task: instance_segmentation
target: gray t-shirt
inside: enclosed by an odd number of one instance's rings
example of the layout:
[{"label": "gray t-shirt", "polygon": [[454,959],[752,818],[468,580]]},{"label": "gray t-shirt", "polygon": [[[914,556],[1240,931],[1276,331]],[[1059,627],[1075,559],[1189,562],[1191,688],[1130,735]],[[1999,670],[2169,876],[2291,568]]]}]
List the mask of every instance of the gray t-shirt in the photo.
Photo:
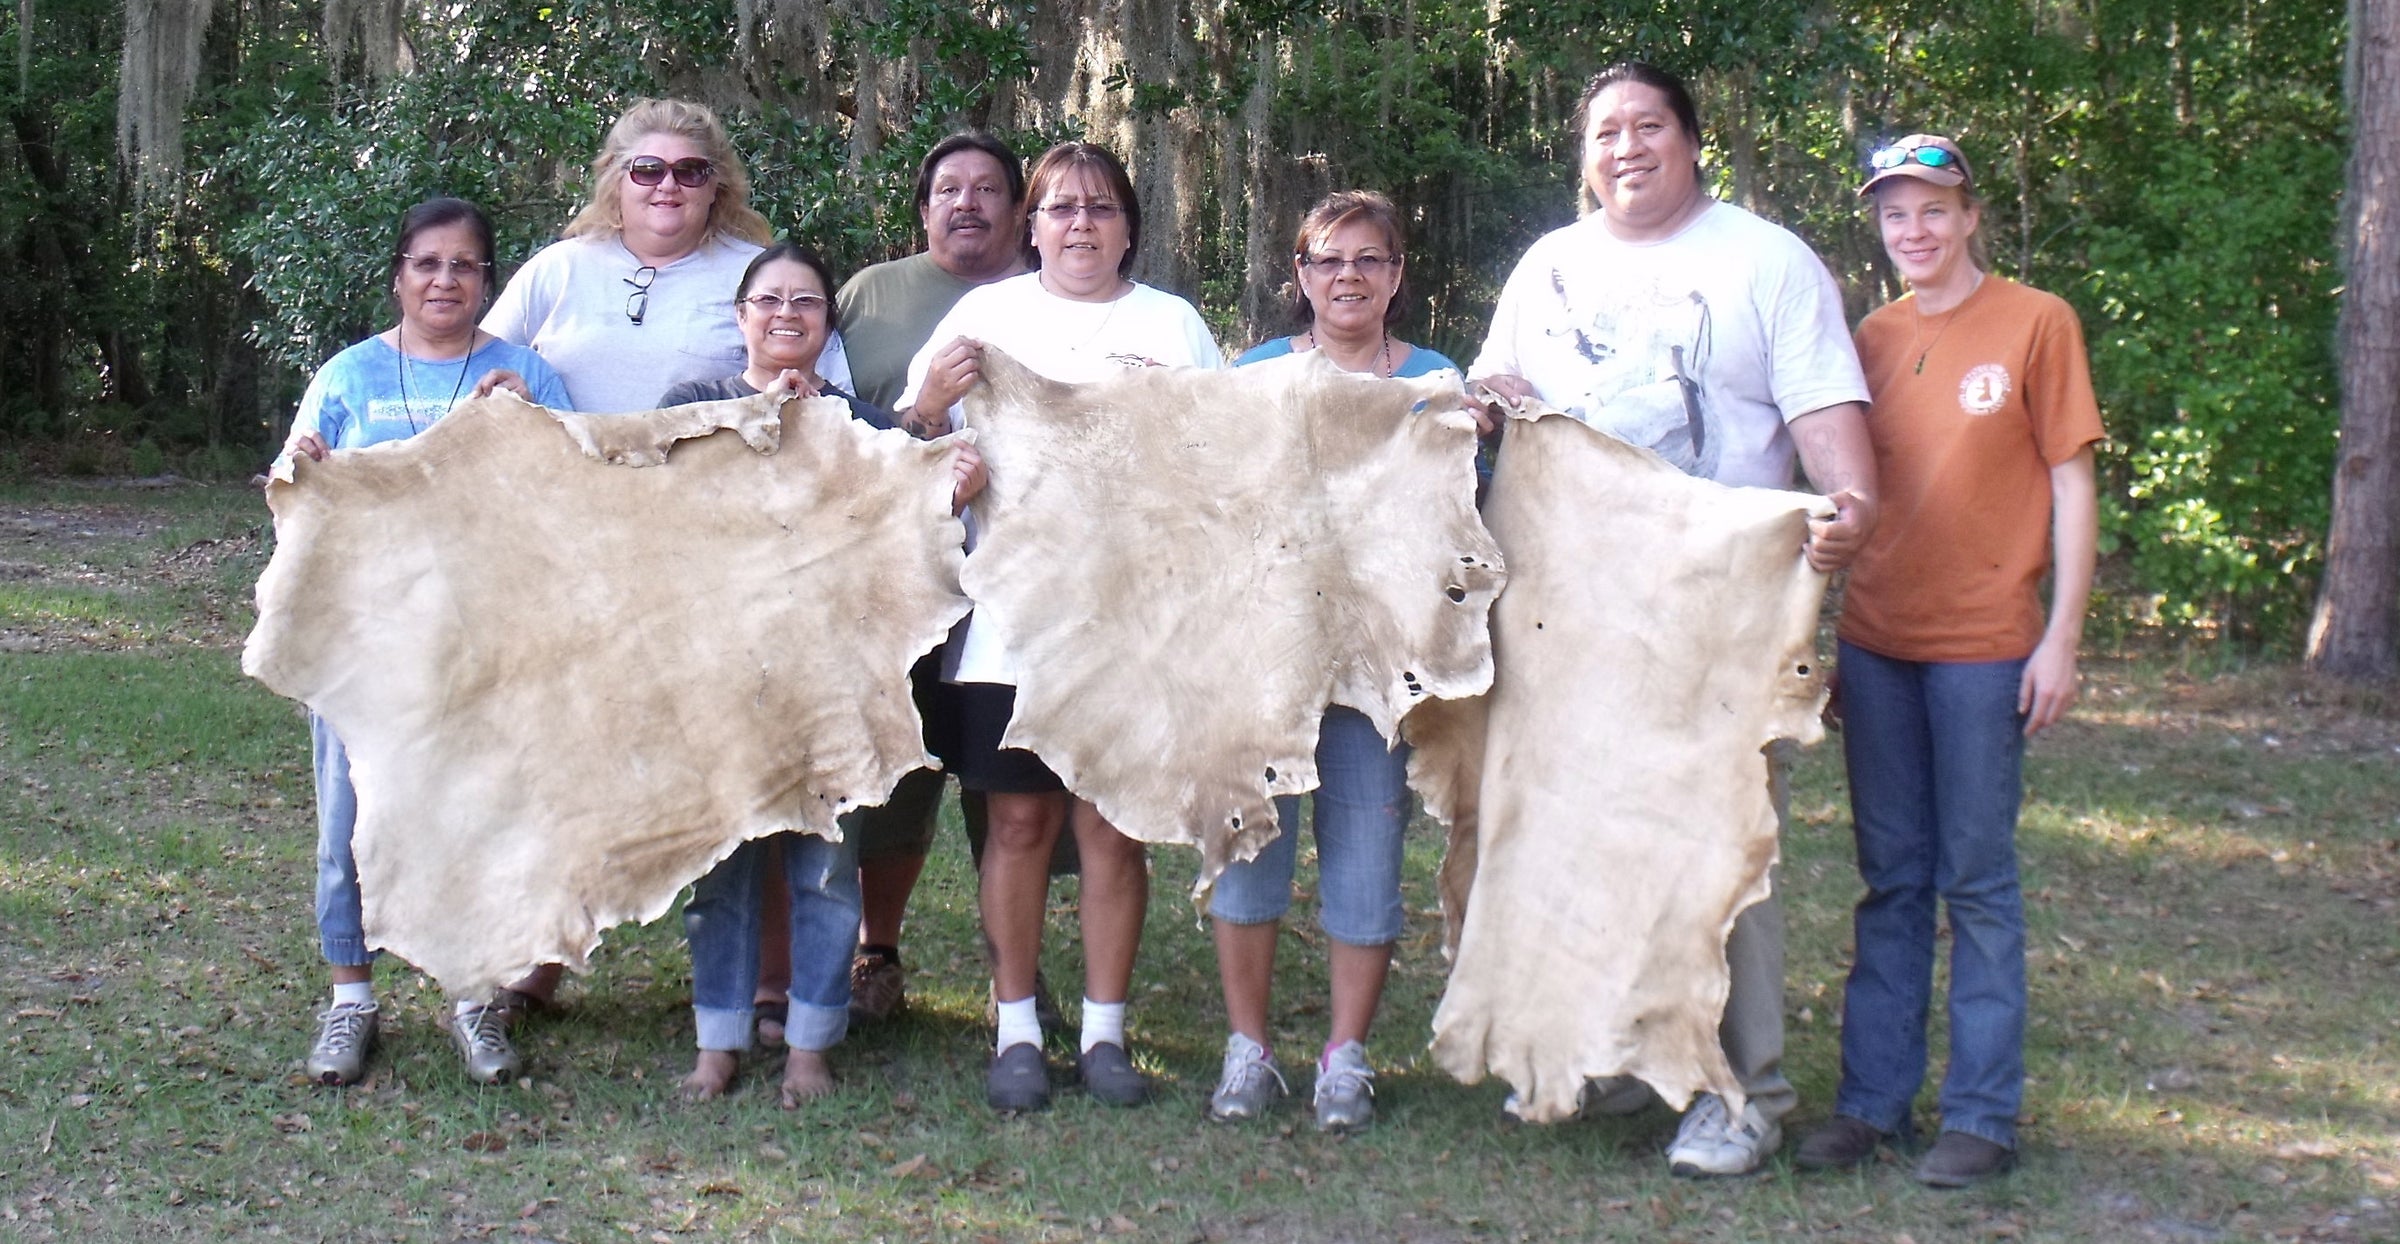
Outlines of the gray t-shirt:
[{"label": "gray t-shirt", "polygon": [[734,317],[734,297],[742,272],[761,247],[734,238],[715,238],[673,263],[658,267],[648,286],[641,322],[634,324],[627,309],[636,272],[644,266],[613,234],[565,239],[541,250],[512,277],[487,315],[482,327],[502,339],[534,349],[560,374],[578,411],[598,413],[644,410],[661,391],[686,380],[710,380],[743,370],[747,350]]}]

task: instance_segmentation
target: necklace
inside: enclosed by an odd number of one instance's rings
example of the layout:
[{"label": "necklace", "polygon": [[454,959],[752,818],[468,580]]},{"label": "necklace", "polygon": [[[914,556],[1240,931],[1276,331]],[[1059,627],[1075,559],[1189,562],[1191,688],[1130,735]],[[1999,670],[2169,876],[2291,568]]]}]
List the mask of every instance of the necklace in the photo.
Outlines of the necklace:
[{"label": "necklace", "polygon": [[[1120,293],[1106,300],[1106,310],[1081,340],[1067,347],[1070,353],[1081,354],[1097,343],[1113,321],[1117,309],[1126,299],[1126,293]],[[1087,300],[1069,297],[1052,290],[1047,280],[1040,280],[1040,288],[1047,294],[1063,302],[1080,303],[1086,306],[1091,305]]]},{"label": "necklace", "polygon": [[[1940,313],[1943,319],[1932,340],[1927,342],[1918,354],[1913,374],[1922,375],[1929,355],[1955,318],[1957,310],[1979,287],[1982,281],[1982,273],[1978,270],[1967,292],[1955,305]],[[1922,337],[1923,327],[1926,318],[1917,302],[1912,299],[1912,308],[1916,316],[1915,331],[1912,335],[1911,348],[1915,348],[1917,341]]]},{"label": "necklace", "polygon": [[[399,378],[403,396],[404,415],[408,419],[412,435],[424,429],[416,417],[414,404],[409,392],[408,377],[411,360],[405,349],[404,323],[395,326],[395,344],[400,357]],[[448,403],[443,408],[443,414],[455,405],[475,351],[471,337],[468,349],[460,361],[459,375]]]},{"label": "necklace", "polygon": [[[1394,368],[1391,355],[1391,339],[1388,330],[1383,331],[1379,353],[1372,357],[1373,366],[1364,370],[1371,370],[1376,376],[1388,378],[1393,374]],[[1310,349],[1314,350],[1321,349],[1321,344],[1315,336],[1313,327],[1304,333]]]}]

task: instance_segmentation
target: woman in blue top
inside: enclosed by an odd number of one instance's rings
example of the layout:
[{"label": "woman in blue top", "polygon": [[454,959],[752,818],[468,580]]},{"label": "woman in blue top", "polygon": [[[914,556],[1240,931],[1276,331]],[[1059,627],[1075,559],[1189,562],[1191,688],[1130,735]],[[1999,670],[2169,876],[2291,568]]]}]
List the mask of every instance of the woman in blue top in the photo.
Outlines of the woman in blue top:
[{"label": "woman in blue top", "polygon": [[[388,264],[399,320],[393,327],[339,353],[314,376],[299,406],[285,451],[321,460],[331,451],[356,449],[415,436],[443,418],[461,397],[503,387],[553,410],[570,408],[563,383],[538,355],[481,331],[476,324],[493,291],[493,228],[479,208],[456,198],[436,198],[415,206],[404,217]],[[361,1078],[379,1030],[379,1010],[371,988],[373,955],[365,947],[358,875],[351,845],[357,810],[345,749],[326,723],[310,714],[319,828],[316,910],[322,950],[331,970],[334,993],[307,1061],[308,1075],[323,1085],[350,1084]],[[461,1000],[455,1004],[451,1032],[474,1079],[493,1084],[514,1076],[519,1066],[497,1009]]]},{"label": "woman in blue top", "polygon": [[[834,1084],[826,1052],[847,1034],[851,967],[862,913],[855,840],[846,817],[841,842],[793,832],[744,842],[697,883],[683,915],[693,965],[694,1009],[698,1054],[679,1091],[686,1100],[711,1100],[729,1091],[762,1011],[778,1016],[786,1053],[779,1101],[787,1110],[832,1091]],[[679,383],[659,398],[659,406],[748,397],[785,382],[798,394],[840,397],[858,420],[883,429],[894,427],[892,416],[823,379],[817,368],[834,330],[833,275],[821,257],[807,246],[783,240],[753,257],[735,290],[735,319],[745,342],[747,367],[730,378]],[[980,456],[963,442],[955,449],[954,509],[983,485]],[[785,997],[759,1000],[762,949],[788,932],[789,955],[778,956]],[[780,877],[783,895],[761,888]]]},{"label": "woman in blue top", "polygon": [[[1321,784],[1314,794],[1314,825],[1320,860],[1320,923],[1328,938],[1332,995],[1330,1037],[1317,1063],[1313,1113],[1320,1131],[1355,1131],[1372,1121],[1372,1075],[1363,1044],[1379,1002],[1403,916],[1400,886],[1403,832],[1411,813],[1404,746],[1395,747],[1358,711],[1333,705],[1323,717],[1316,755]],[[1439,353],[1393,337],[1405,257],[1398,215],[1388,199],[1374,192],[1344,191],[1327,196],[1304,217],[1294,249],[1294,315],[1308,326],[1297,335],[1269,340],[1239,357],[1237,366],[1314,350],[1347,371],[1409,378],[1458,367]],[[1217,883],[1210,907],[1231,1033],[1209,1114],[1217,1122],[1256,1118],[1288,1089],[1267,1043],[1272,968],[1281,919],[1290,904],[1299,817],[1297,797],[1277,799],[1282,832],[1252,860],[1229,865]]]}]

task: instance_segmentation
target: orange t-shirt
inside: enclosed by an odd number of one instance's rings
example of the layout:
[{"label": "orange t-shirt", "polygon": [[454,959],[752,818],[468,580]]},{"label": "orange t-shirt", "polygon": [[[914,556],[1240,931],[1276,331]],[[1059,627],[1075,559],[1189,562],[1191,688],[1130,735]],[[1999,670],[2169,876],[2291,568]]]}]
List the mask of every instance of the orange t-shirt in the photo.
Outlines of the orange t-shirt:
[{"label": "orange t-shirt", "polygon": [[1856,331],[1856,344],[1873,399],[1867,419],[1878,471],[1880,522],[1851,569],[1838,630],[1842,639],[1895,660],[1981,663],[2026,657],[2038,643],[2046,622],[2038,586],[2051,559],[2051,469],[2105,436],[2090,381],[2083,331],[2072,307],[2053,295],[1989,276],[1964,302],[1944,315],[1919,317],[1912,295],[1874,311]]}]

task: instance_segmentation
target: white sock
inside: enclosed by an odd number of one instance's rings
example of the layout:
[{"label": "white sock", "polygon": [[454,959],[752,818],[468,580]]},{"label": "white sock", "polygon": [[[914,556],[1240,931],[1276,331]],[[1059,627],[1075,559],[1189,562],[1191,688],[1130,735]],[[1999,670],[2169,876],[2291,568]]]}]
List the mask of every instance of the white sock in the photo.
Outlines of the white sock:
[{"label": "white sock", "polygon": [[1105,1042],[1125,1046],[1124,1029],[1125,1002],[1107,1003],[1096,1002],[1086,997],[1083,1002],[1080,1049],[1087,1052],[1097,1044]]},{"label": "white sock", "polygon": [[1020,1000],[997,1002],[996,1052],[1004,1052],[1015,1044],[1032,1044],[1038,1049],[1042,1044],[1043,1036],[1034,997],[1030,996]]},{"label": "white sock", "polygon": [[334,1006],[357,1005],[372,1005],[375,1000],[371,981],[357,981],[355,982],[336,982],[333,986],[333,1002]]},{"label": "white sock", "polygon": [[465,1015],[471,1011],[478,1008],[480,1004],[468,999],[461,999],[454,1001],[453,1017]]}]

